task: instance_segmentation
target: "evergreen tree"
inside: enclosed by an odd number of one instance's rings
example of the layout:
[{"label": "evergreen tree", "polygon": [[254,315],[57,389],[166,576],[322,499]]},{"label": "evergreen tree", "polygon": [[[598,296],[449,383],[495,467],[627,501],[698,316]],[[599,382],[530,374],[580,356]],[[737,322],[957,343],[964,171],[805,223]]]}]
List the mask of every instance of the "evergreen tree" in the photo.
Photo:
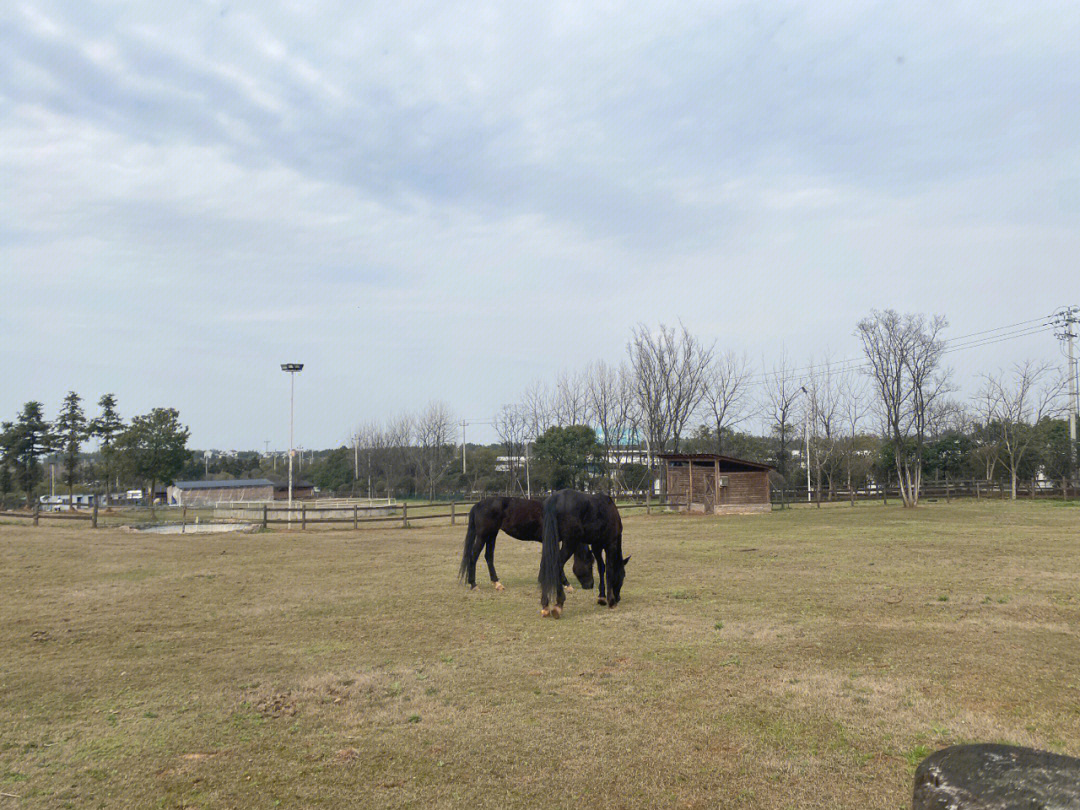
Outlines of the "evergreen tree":
[{"label": "evergreen tree", "polygon": [[124,466],[134,478],[146,481],[148,485],[148,500],[152,504],[157,483],[171,484],[191,454],[185,447],[190,431],[179,422],[178,411],[170,408],[155,408],[148,414],[134,417],[129,427],[117,437],[115,445]]},{"label": "evergreen tree", "polygon": [[106,480],[106,491],[107,497],[111,502],[112,485],[116,472],[116,459],[115,440],[124,428],[124,424],[116,409],[116,400],[114,394],[104,394],[98,402],[101,411],[100,415],[90,422],[90,434],[99,440],[102,471]]},{"label": "evergreen tree", "polygon": [[16,481],[26,495],[27,507],[31,506],[34,488],[41,478],[40,457],[50,450],[52,439],[48,422],[44,418],[41,402],[31,401],[25,404],[17,420],[6,433],[6,455],[10,455]]},{"label": "evergreen tree", "polygon": [[62,451],[64,459],[64,478],[68,486],[69,504],[73,504],[73,492],[81,446],[88,435],[88,425],[81,404],[81,399],[75,391],[69,391],[65,399],[60,413],[54,424],[54,431],[56,448]]}]

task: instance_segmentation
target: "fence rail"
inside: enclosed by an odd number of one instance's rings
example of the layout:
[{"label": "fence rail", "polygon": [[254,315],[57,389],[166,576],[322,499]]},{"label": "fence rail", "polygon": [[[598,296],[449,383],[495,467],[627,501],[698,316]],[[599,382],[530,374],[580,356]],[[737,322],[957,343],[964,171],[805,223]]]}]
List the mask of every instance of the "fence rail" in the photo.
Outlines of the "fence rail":
[{"label": "fence rail", "polygon": [[31,520],[33,525],[38,526],[41,519],[50,520],[87,521],[91,522],[93,529],[98,527],[98,508],[96,504],[89,513],[72,511],[41,511],[39,502],[34,502],[33,510],[0,510],[0,517],[9,517],[27,519]]}]

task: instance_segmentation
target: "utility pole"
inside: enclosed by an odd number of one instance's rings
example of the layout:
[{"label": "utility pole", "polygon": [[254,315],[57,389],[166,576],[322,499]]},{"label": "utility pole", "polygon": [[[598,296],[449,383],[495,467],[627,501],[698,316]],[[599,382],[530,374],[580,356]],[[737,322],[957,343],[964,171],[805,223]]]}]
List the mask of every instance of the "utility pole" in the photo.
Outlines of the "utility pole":
[{"label": "utility pole", "polygon": [[529,461],[529,440],[526,438],[525,445],[525,465],[527,484],[527,498],[531,499],[531,483]]},{"label": "utility pole", "polygon": [[[805,458],[807,487],[807,503],[811,503],[811,482],[810,459],[810,441],[809,430],[810,418],[809,403],[804,417]],[[800,390],[809,400],[810,396],[805,387],[801,387]]]},{"label": "utility pole", "polygon": [[1075,487],[1077,480],[1077,421],[1080,416],[1080,383],[1078,379],[1077,359],[1074,348],[1074,341],[1077,336],[1076,326],[1080,321],[1080,307],[1073,306],[1064,308],[1054,315],[1060,330],[1056,336],[1065,343],[1068,361],[1067,371],[1069,387],[1068,419],[1069,423],[1069,445],[1070,477]]},{"label": "utility pole", "polygon": [[295,374],[303,370],[303,363],[286,363],[281,365],[281,369],[290,375],[290,409],[289,442],[288,489],[288,527],[291,531],[292,512],[294,484],[293,473],[294,439],[294,404]]},{"label": "utility pole", "polygon": [[466,453],[465,430],[468,423],[463,419],[461,423],[462,435],[461,443],[462,455],[462,474],[465,475],[467,471],[466,466]]}]

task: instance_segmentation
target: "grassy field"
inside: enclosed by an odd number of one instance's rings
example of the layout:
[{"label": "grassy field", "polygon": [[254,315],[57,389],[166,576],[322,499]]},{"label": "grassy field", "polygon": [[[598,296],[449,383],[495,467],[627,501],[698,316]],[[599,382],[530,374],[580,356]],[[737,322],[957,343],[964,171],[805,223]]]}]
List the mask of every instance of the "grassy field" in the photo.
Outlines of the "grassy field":
[{"label": "grassy field", "polygon": [[619,608],[597,607],[594,592],[574,592],[561,621],[540,620],[535,582],[539,547],[500,537],[496,559],[507,592],[463,589],[455,580],[464,528],[444,526],[213,536],[157,536],[75,526],[0,525],[0,807],[436,807],[907,808],[914,763],[938,747],[962,741],[1008,741],[1080,756],[1080,507],[998,503],[933,504],[911,511],[874,505],[792,510],[754,517],[637,516],[626,519],[625,550],[633,555]]}]

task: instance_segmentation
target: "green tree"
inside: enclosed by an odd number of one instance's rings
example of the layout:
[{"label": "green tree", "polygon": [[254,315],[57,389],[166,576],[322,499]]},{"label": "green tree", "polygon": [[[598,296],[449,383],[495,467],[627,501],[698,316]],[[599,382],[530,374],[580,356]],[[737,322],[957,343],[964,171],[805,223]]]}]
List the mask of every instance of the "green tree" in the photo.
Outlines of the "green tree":
[{"label": "green tree", "polygon": [[10,457],[16,481],[25,493],[27,506],[31,505],[34,488],[41,477],[39,458],[50,450],[52,438],[49,424],[44,418],[41,402],[31,401],[25,404],[17,420],[5,433],[5,455]]},{"label": "green tree", "polygon": [[88,437],[88,425],[82,408],[80,396],[74,391],[69,391],[59,414],[53,426],[56,448],[63,452],[64,478],[68,486],[69,504],[73,504],[73,491],[82,443]]},{"label": "green tree", "polygon": [[90,429],[91,435],[99,440],[102,471],[106,481],[106,491],[107,497],[111,502],[112,488],[112,483],[115,477],[117,465],[115,440],[124,429],[124,424],[116,408],[116,400],[114,394],[105,394],[100,399],[98,404],[101,409],[101,414],[90,422]]},{"label": "green tree", "polygon": [[148,414],[134,417],[129,427],[116,438],[116,448],[124,468],[136,479],[144,481],[148,484],[149,500],[152,505],[154,492],[158,483],[171,484],[190,456],[186,446],[190,431],[179,422],[178,410],[169,408],[155,408]]},{"label": "green tree", "polygon": [[584,425],[574,425],[566,427],[552,427],[536,440],[533,446],[538,465],[551,489],[557,489],[569,487],[582,488],[587,480],[590,466],[601,451],[595,432],[592,428]]}]

